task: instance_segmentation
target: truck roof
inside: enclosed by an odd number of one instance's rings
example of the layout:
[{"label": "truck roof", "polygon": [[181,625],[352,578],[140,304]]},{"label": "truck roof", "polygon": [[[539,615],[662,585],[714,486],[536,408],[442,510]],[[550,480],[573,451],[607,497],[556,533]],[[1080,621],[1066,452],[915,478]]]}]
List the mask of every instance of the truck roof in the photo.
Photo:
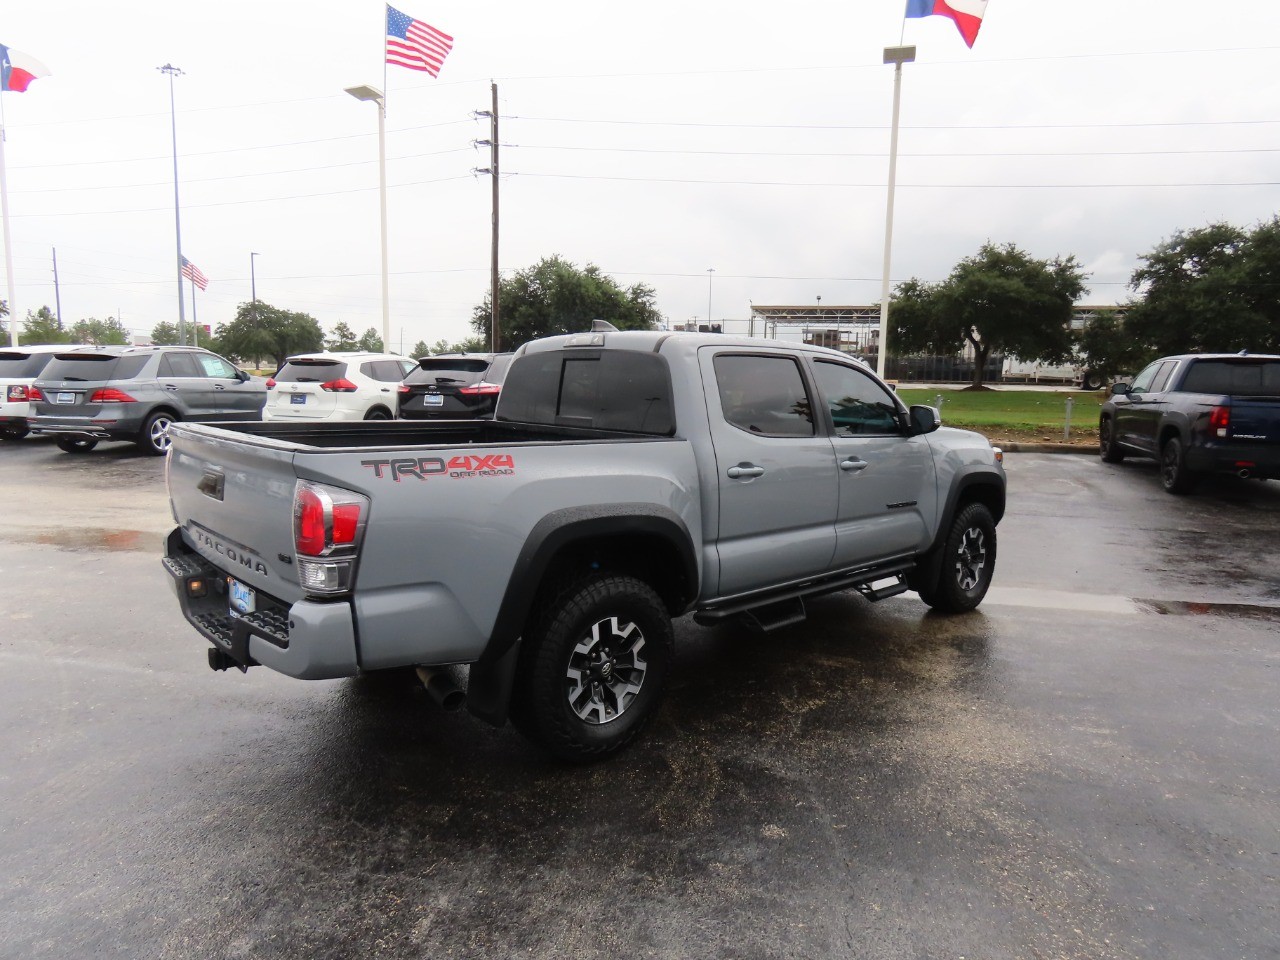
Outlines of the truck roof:
[{"label": "truck roof", "polygon": [[576,347],[589,347],[657,352],[672,349],[694,352],[702,346],[765,348],[807,352],[861,361],[858,357],[829,348],[783,340],[733,336],[711,333],[677,332],[658,330],[631,330],[627,331],[591,331],[543,338],[527,342],[516,351],[517,355]]}]

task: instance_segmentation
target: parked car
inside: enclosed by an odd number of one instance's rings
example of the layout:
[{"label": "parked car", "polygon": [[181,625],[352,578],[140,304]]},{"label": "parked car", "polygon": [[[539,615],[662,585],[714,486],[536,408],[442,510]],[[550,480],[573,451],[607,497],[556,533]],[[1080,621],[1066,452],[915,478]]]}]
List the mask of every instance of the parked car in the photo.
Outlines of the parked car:
[{"label": "parked car", "polygon": [[30,405],[33,383],[56,353],[73,349],[65,344],[49,345],[30,345],[0,350],[0,440],[20,440],[29,433],[28,419],[31,413]]},{"label": "parked car", "polygon": [[59,447],[67,452],[88,452],[102,440],[130,440],[150,455],[163,455],[169,448],[168,426],[177,421],[259,421],[266,398],[266,384],[235,367],[230,361],[200,348],[179,346],[108,347],[68,348],[54,354],[34,384],[40,395],[34,398],[29,425],[34,434],[55,436]]},{"label": "parked car", "polygon": [[1280,356],[1240,354],[1183,355],[1163,358],[1148,365],[1129,383],[1115,383],[1101,409],[1099,428],[1100,455],[1104,461],[1115,464],[1131,454],[1159,459],[1162,485],[1170,493],[1190,493],[1201,474],[1230,473],[1245,478],[1280,479]]},{"label": "parked car", "polygon": [[509,353],[448,354],[421,358],[399,388],[398,417],[405,419],[471,419],[492,418],[506,372],[513,354]]},{"label": "parked car", "polygon": [[386,420],[394,418],[398,385],[415,366],[414,360],[393,354],[362,352],[320,352],[289,357],[278,371],[267,382],[269,397],[264,410],[264,420],[318,421],[323,420]]}]

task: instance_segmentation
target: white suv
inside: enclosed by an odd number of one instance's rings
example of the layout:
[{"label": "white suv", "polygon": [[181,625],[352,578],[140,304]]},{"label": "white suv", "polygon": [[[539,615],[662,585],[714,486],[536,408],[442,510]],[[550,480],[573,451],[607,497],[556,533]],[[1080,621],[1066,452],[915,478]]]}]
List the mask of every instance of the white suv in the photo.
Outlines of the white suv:
[{"label": "white suv", "polygon": [[268,399],[262,413],[265,420],[371,420],[392,419],[396,408],[398,386],[408,372],[418,366],[414,361],[398,355],[362,352],[324,352],[289,357],[275,375],[267,381]]},{"label": "white suv", "polygon": [[30,345],[0,349],[0,440],[20,440],[29,433],[28,419],[32,414],[30,406],[33,384],[55,353],[66,353],[80,348],[74,345],[62,344],[58,345]]}]

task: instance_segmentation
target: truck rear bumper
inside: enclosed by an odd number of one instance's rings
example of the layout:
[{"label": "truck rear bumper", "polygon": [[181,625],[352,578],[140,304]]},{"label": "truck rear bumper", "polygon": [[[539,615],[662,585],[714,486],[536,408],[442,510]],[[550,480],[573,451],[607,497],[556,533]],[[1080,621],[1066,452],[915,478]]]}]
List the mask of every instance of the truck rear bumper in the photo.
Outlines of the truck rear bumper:
[{"label": "truck rear bumper", "polygon": [[1191,448],[1186,454],[1187,466],[1195,472],[1240,474],[1263,479],[1280,479],[1280,446],[1272,444],[1261,445],[1238,442],[1234,443],[1215,443]]},{"label": "truck rear bumper", "polygon": [[227,574],[187,548],[177,528],[166,539],[166,555],[163,562],[185,618],[206,639],[243,669],[258,663],[289,676],[301,679],[327,679],[352,676],[360,672],[350,603],[301,601],[289,605],[259,592],[257,612],[243,616],[230,613],[226,586]]}]

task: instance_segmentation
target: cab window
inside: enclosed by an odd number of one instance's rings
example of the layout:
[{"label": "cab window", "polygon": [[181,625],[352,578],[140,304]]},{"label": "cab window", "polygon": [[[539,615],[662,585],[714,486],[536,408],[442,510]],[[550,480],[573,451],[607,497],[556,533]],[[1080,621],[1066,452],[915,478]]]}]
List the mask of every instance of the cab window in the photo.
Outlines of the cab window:
[{"label": "cab window", "polygon": [[815,433],[812,408],[798,363],[793,358],[776,356],[720,354],[714,360],[717,388],[724,417],[729,424],[748,433],[772,437],[812,437]]},{"label": "cab window", "polygon": [[842,437],[895,434],[901,430],[897,406],[889,392],[863,371],[840,363],[819,360],[814,362],[813,367],[819,390],[831,414],[836,435]]},{"label": "cab window", "polygon": [[1149,391],[1152,383],[1163,364],[1158,360],[1142,370],[1135,378],[1130,388],[1129,393],[1140,393]]}]

